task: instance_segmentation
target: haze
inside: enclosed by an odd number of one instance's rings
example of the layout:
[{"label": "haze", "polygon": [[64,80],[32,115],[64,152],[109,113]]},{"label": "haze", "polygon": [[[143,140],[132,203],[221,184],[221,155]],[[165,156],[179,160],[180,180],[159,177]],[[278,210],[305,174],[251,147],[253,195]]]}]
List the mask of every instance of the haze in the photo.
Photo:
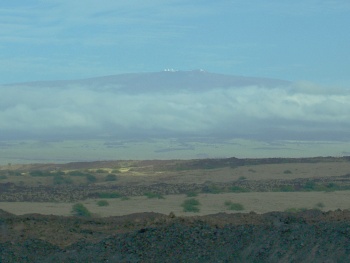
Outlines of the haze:
[{"label": "haze", "polygon": [[[266,4],[259,1],[165,1],[85,1],[81,3],[69,1],[7,1],[0,8],[0,134],[2,163],[15,158],[20,151],[20,143],[26,141],[102,140],[106,141],[174,139],[188,142],[196,140],[204,141],[247,140],[257,144],[284,145],[288,142],[313,142],[336,145],[337,150],[319,152],[320,155],[346,155],[349,138],[350,113],[350,55],[349,51],[350,35],[345,32],[350,19],[350,4],[346,1],[270,1]],[[211,154],[209,150],[189,156],[227,156],[228,152]],[[264,156],[277,156],[279,152],[265,152]],[[143,158],[158,158],[144,151]],[[8,153],[14,142],[18,152]],[[289,156],[299,155],[289,152],[287,146],[284,155]],[[113,155],[102,155],[102,158],[113,158]]]}]

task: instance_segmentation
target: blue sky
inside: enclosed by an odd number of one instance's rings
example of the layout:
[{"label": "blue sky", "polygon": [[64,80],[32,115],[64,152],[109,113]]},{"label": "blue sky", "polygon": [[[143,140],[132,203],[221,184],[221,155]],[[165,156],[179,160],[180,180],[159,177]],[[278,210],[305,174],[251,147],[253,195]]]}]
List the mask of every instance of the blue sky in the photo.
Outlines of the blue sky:
[{"label": "blue sky", "polygon": [[89,0],[80,1],[64,0],[13,0],[0,3],[0,84],[38,80],[73,79],[130,72],[145,72],[160,71],[166,68],[185,70],[202,68],[212,72],[251,76],[261,76],[296,81],[305,80],[324,85],[335,85],[345,87],[350,85],[350,2],[346,0],[312,0],[294,1],[272,0],[267,1],[255,0],[219,0],[215,1],[163,0],[132,0],[126,1],[104,0],[97,1]]}]

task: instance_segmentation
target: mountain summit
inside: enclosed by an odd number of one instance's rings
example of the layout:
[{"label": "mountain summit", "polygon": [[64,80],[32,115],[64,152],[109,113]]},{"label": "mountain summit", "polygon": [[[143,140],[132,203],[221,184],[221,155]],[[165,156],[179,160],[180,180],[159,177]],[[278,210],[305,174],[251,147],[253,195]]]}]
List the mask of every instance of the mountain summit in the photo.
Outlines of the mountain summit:
[{"label": "mountain summit", "polygon": [[212,73],[202,70],[183,71],[165,70],[161,72],[141,73],[130,73],[107,76],[90,78],[77,80],[51,81],[42,81],[17,84],[12,84],[15,85],[37,87],[55,87],[68,88],[74,86],[81,86],[94,89],[112,89],[127,93],[163,92],[178,90],[203,91],[218,88],[229,88],[249,86],[274,87],[285,86],[291,83],[287,81],[274,79],[253,77],[239,76]]}]

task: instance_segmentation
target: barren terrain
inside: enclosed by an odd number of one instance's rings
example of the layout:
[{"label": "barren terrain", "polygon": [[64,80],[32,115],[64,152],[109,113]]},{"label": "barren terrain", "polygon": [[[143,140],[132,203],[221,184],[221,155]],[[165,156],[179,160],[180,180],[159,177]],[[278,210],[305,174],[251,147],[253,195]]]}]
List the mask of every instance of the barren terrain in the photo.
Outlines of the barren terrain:
[{"label": "barren terrain", "polygon": [[[322,259],[336,243],[339,250],[333,253],[335,260],[326,262],[346,262],[349,258],[350,202],[350,158],[319,157],[315,158],[226,159],[123,161],[83,162],[79,163],[53,164],[9,165],[0,167],[0,250],[3,254],[1,262],[81,262],[92,256],[98,262],[161,262],[161,247],[168,252],[176,248],[184,242],[195,250],[185,250],[182,259],[177,255],[164,261],[169,262],[184,261],[193,262],[212,262],[214,255],[218,262],[242,261],[275,262],[310,262]],[[229,242],[224,251],[207,254],[201,247],[218,248],[220,242]],[[160,233],[169,233],[174,247],[163,247],[168,237],[159,237]],[[263,244],[273,236],[283,243],[272,243],[261,252]],[[303,248],[314,251],[308,260],[302,257]],[[31,251],[37,246],[41,247],[35,260],[31,256]],[[198,261],[189,255],[198,248]],[[185,239],[179,243],[174,241],[179,233]],[[143,247],[148,241],[143,240],[147,235],[154,243]],[[196,236],[199,232],[195,229],[202,229],[207,236]],[[231,241],[232,231],[238,235]],[[192,237],[197,240],[194,244],[189,241]],[[87,249],[93,242],[95,249]],[[22,252],[25,246],[28,250],[27,254]],[[105,258],[100,258],[101,251],[105,254]],[[109,249],[105,242],[113,244]],[[325,234],[331,231],[335,236]],[[126,246],[129,239],[134,241]],[[286,235],[290,230],[293,236]],[[220,232],[220,237],[214,238]],[[302,233],[306,235],[303,240]]]}]

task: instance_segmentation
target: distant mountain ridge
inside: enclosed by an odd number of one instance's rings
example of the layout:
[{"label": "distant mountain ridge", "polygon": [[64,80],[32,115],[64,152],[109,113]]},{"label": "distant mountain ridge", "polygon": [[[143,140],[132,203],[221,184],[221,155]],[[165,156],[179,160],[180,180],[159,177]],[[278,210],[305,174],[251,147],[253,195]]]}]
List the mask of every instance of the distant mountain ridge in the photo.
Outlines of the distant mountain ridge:
[{"label": "distant mountain ridge", "polygon": [[15,86],[56,88],[55,87],[67,88],[75,86],[82,86],[94,89],[111,89],[129,93],[150,92],[165,91],[169,90],[173,91],[177,89],[187,89],[193,91],[200,91],[218,88],[228,88],[250,86],[275,87],[288,85],[292,83],[284,80],[265,78],[240,76],[212,73],[201,70],[183,71],[165,71],[160,72],[140,73],[129,73],[114,75],[90,78],[74,80],[48,81],[40,81],[24,83],[10,84],[5,86]]}]

